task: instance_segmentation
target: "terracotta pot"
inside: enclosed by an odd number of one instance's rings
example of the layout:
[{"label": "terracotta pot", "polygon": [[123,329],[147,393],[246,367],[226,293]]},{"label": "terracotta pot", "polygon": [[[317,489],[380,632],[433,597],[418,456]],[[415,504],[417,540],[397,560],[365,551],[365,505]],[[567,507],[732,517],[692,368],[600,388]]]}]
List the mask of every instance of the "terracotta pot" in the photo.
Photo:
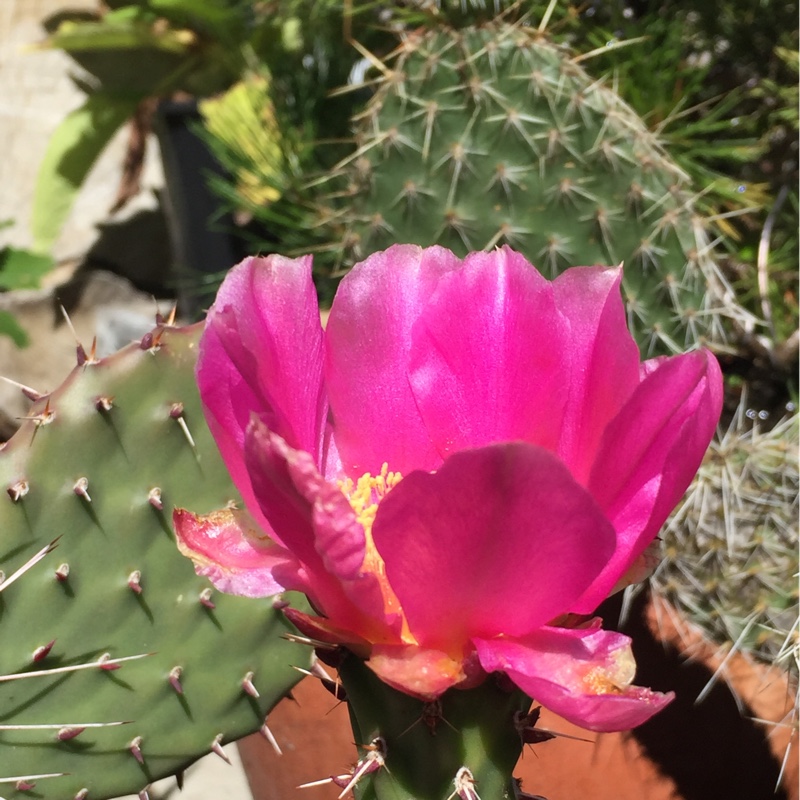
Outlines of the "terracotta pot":
[{"label": "terracotta pot", "polygon": [[[627,631],[634,639],[639,673],[638,682],[664,689],[673,686],[677,696],[673,705],[633,733],[596,735],[586,732],[544,711],[539,726],[559,732],[593,739],[593,743],[561,738],[526,749],[515,774],[522,778],[524,790],[554,800],[717,800],[798,800],[798,772],[796,738],[791,727],[761,725],[750,718],[780,722],[788,720],[795,698],[784,673],[757,665],[737,654],[727,662],[724,675],[702,703],[695,705],[694,700],[722,661],[718,653],[673,614],[642,604]],[[295,700],[282,703],[270,716],[270,727],[285,754],[279,757],[260,735],[240,741],[239,748],[254,800],[282,800],[300,795],[307,800],[333,800],[340,790],[328,785],[297,791],[297,785],[346,771],[356,757],[345,704],[338,703],[318,682],[308,679],[296,688]],[[787,761],[777,793],[776,786],[784,757]]]}]

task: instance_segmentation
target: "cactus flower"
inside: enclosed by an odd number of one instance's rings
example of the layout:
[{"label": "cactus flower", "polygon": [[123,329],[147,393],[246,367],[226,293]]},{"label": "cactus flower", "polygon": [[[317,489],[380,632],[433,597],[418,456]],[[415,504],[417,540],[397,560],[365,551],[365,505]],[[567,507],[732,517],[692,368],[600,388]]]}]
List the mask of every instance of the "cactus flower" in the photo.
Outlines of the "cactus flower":
[{"label": "cactus flower", "polygon": [[175,522],[181,549],[221,590],[262,597],[286,588],[305,592],[317,613],[285,612],[300,629],[319,640],[343,644],[361,657],[383,681],[411,695],[431,700],[453,686],[467,688],[500,671],[534,699],[581,726],[600,731],[633,728],[668,703],[671,697],[632,685],[635,668],[628,637],[603,630],[591,613],[613,591],[645,574],[654,538],[698,468],[721,411],[721,377],[715,358],[704,351],[640,362],[638,348],[627,330],[618,269],[578,266],[550,282],[510,248],[470,255],[462,261],[446,249],[398,245],[358,263],[342,281],[323,332],[311,272],[311,258],[249,258],[230,271],[209,314],[198,361],[198,381],[210,428],[247,507],[200,516],[176,509]]}]

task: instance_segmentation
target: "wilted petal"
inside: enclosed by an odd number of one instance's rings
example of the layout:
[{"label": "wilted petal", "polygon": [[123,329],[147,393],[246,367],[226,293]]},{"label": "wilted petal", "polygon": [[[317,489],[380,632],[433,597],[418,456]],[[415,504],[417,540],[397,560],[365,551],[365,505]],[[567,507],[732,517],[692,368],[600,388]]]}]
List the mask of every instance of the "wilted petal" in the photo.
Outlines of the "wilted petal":
[{"label": "wilted petal", "polygon": [[293,555],[266,537],[248,514],[241,510],[223,509],[204,515],[196,515],[179,507],[173,513],[173,521],[179,550],[193,561],[198,574],[208,577],[216,588],[223,592],[250,597],[270,596],[287,589],[306,591],[308,587],[298,572],[299,565]]},{"label": "wilted petal", "polygon": [[380,645],[372,648],[371,656],[366,663],[385,683],[401,691],[424,700],[433,700],[452,687],[477,678],[474,668],[469,676],[465,671],[463,659],[455,659],[445,652],[408,645]]},{"label": "wilted petal", "polygon": [[635,666],[628,637],[612,632],[604,631],[595,626],[579,629],[543,628],[522,640],[500,639],[473,639],[482,666],[487,672],[502,671],[518,686],[535,700],[571,722],[588,729],[602,732],[626,730],[643,723],[672,700],[673,696],[630,685],[635,673]]},{"label": "wilted petal", "polygon": [[583,598],[570,610],[590,614],[651,542],[689,485],[701,462],[719,418],[722,401],[722,378],[716,359],[705,350],[688,354],[664,359],[646,370],[646,376],[620,412],[607,428],[589,482],[589,489],[617,531],[617,549],[602,574]]},{"label": "wilted petal", "polygon": [[580,483],[586,484],[605,428],[616,416],[639,383],[639,350],[627,327],[625,311],[620,292],[621,270],[602,267],[576,267],[563,273],[552,284],[556,306],[569,322],[561,344],[566,348],[564,369],[568,370],[562,390],[566,393],[566,407],[559,433],[558,453]]},{"label": "wilted petal", "polygon": [[392,470],[404,473],[416,468],[434,469],[440,460],[423,423],[410,387],[407,370],[412,328],[442,276],[460,263],[450,251],[436,247],[425,249],[410,245],[396,245],[357,264],[341,283],[332,307],[326,330],[326,353],[325,376],[334,421],[336,442],[345,472],[353,478],[366,472],[377,473],[386,461]]},{"label": "wilted petal", "polygon": [[569,333],[565,321],[555,306],[552,287],[521,255],[506,247],[489,253],[470,253],[459,270],[443,276],[414,328],[410,368],[412,389],[426,426],[442,457],[458,450],[482,446],[499,441],[523,440],[555,451],[558,445],[569,377],[569,364],[565,350]]},{"label": "wilted petal", "polygon": [[600,572],[614,548],[614,531],[587,491],[577,484],[565,466],[547,450],[522,443],[507,443],[456,453],[434,474],[415,472],[405,477],[380,504],[373,528],[374,543],[385,562],[386,574],[407,617],[411,632],[422,645],[450,650],[473,636],[524,635],[566,610]]}]

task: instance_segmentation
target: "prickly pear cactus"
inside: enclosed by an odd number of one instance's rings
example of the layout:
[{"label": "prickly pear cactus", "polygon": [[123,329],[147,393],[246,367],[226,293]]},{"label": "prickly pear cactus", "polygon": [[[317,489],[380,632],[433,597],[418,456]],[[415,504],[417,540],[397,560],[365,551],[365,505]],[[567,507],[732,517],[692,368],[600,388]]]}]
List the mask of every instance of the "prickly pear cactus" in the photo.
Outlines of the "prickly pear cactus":
[{"label": "prickly pear cactus", "polygon": [[796,412],[770,430],[761,430],[743,402],[727,431],[714,440],[699,472],[682,505],[675,512],[664,534],[665,559],[652,578],[659,594],[668,598],[714,641],[796,672],[800,645],[798,637],[798,553],[797,548],[798,474],[797,460],[799,420]]},{"label": "prickly pear cactus", "polygon": [[341,249],[345,266],[395,241],[443,245],[460,254],[507,243],[552,276],[575,264],[625,264],[624,286],[631,326],[645,354],[683,350],[704,341],[723,342],[726,334],[724,315],[747,319],[709,254],[708,236],[694,209],[688,177],[671,161],[634,111],[613,91],[590,77],[572,54],[529,27],[496,23],[461,30],[439,29],[408,34],[384,66],[372,99],[355,120],[357,150],[332,175],[336,188],[323,214],[334,249]]},{"label": "prickly pear cactus", "polygon": [[257,601],[215,594],[176,548],[170,523],[173,505],[206,512],[238,499],[203,420],[193,374],[199,328],[175,329],[159,327],[137,344],[99,362],[87,357],[58,390],[36,401],[19,432],[0,450],[0,566],[4,571],[0,596],[0,793],[6,799],[27,797],[90,800],[145,791],[150,781],[176,773],[207,752],[222,752],[220,744],[260,729],[270,708],[301,678],[291,665],[308,666],[309,650],[284,639],[290,628],[269,600]]}]

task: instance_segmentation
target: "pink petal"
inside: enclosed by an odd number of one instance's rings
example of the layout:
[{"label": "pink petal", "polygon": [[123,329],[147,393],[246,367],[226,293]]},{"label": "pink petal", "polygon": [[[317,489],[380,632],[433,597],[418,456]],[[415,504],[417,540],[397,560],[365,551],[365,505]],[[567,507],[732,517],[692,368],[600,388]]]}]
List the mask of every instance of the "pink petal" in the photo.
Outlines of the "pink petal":
[{"label": "pink petal", "polygon": [[342,281],[333,304],[326,330],[325,378],[334,421],[336,442],[345,472],[353,478],[367,472],[377,473],[386,461],[392,470],[404,473],[416,468],[433,469],[441,461],[427,433],[410,388],[407,370],[412,328],[442,276],[458,266],[458,259],[447,250],[437,247],[423,249],[410,245],[396,245],[383,252],[374,254],[353,269]]},{"label": "pink petal", "polygon": [[577,267],[566,271],[553,282],[556,307],[568,320],[568,331],[563,335],[567,351],[564,357],[569,369],[569,377],[564,386],[566,394],[566,409],[563,419],[558,453],[580,483],[586,484],[605,428],[616,416],[639,383],[639,350],[627,328],[625,311],[620,292],[621,270],[602,267]]},{"label": "pink petal", "polygon": [[434,700],[451,687],[458,685],[464,686],[466,681],[472,685],[479,677],[486,677],[479,667],[477,676],[474,664],[469,675],[465,671],[464,659],[454,659],[448,654],[438,650],[426,649],[411,645],[380,645],[372,648],[370,657],[366,663],[378,676],[383,682],[405,693],[426,701]]},{"label": "pink petal", "polygon": [[291,554],[265,536],[245,510],[224,509],[204,515],[196,515],[178,507],[173,513],[173,521],[179,550],[194,562],[197,574],[208,577],[214,586],[222,592],[250,597],[262,597],[276,594],[287,588],[305,591],[306,585],[298,571],[299,565]]},{"label": "pink petal", "polygon": [[277,255],[264,258],[248,258],[232,270],[225,279],[209,312],[198,358],[197,377],[209,424],[228,468],[248,507],[259,516],[243,461],[245,431],[253,412],[262,415],[271,427],[294,447],[309,451],[321,462],[326,408],[322,383],[322,332],[316,295],[311,277],[311,258],[289,259]]},{"label": "pink petal", "polygon": [[293,449],[280,437],[255,418],[248,429],[245,451],[254,491],[266,519],[306,570],[311,585],[308,593],[313,602],[335,623],[377,640],[394,638],[391,629],[399,625],[400,619],[386,619],[383,596],[376,578],[362,571],[366,548],[365,533],[340,488],[324,480],[309,453]]},{"label": "pink petal", "polygon": [[523,257],[506,247],[489,253],[470,253],[460,269],[443,276],[413,331],[410,366],[412,388],[426,426],[442,456],[458,450],[518,439],[556,451],[559,439],[569,377],[569,364],[565,350],[569,335],[566,324],[554,302],[552,286]]},{"label": "pink petal", "polygon": [[373,528],[373,540],[385,563],[386,575],[407,617],[411,632],[423,646],[452,650],[473,636],[523,635],[565,612],[601,570],[614,548],[615,533],[589,494],[576,483],[565,466],[552,453],[525,443],[504,443],[456,453],[434,474],[415,472],[405,477],[380,504]]},{"label": "pink petal", "polygon": [[571,610],[580,613],[591,613],[651,542],[695,475],[714,432],[720,415],[722,402],[722,378],[716,359],[705,350],[661,360],[644,368],[645,378],[606,431],[589,482],[589,489],[613,524],[618,536],[617,550],[603,572],[583,598]]},{"label": "pink petal", "polygon": [[544,628],[521,640],[499,639],[474,639],[481,664],[487,672],[498,671],[506,673],[511,680],[536,701],[568,720],[587,729],[604,732],[626,730],[644,722],[670,702],[674,695],[657,693],[645,688],[630,686],[635,669],[628,637],[593,627],[578,629]]}]

